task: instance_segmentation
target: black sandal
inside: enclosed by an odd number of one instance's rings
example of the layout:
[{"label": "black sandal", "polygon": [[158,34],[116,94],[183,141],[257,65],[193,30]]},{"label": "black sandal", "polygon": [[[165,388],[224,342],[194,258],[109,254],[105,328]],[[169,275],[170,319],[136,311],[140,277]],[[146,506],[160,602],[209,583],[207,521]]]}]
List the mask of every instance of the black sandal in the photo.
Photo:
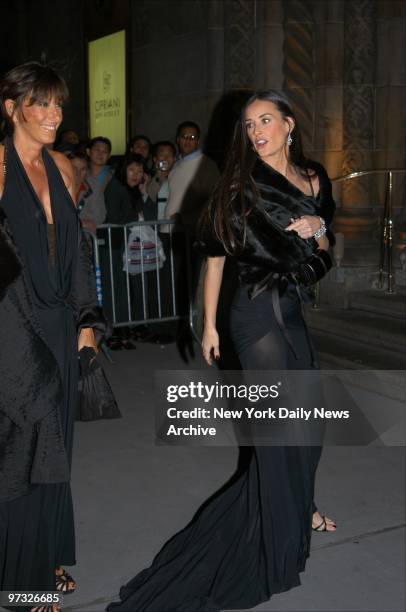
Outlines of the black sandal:
[{"label": "black sandal", "polygon": [[56,590],[66,595],[73,593],[76,589],[76,586],[73,588],[68,587],[70,582],[77,584],[72,577],[65,569],[61,568],[62,570],[62,574],[55,574],[56,582]]}]

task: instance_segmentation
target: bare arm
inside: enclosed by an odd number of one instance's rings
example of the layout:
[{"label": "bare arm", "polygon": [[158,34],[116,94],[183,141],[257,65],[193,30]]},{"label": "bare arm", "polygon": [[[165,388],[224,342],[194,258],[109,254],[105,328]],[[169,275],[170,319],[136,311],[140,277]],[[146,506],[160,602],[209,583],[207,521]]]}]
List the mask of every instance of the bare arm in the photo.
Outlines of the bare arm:
[{"label": "bare arm", "polygon": [[212,354],[216,360],[220,357],[219,348],[219,339],[216,327],[216,316],[219,296],[222,280],[225,258],[224,256],[221,257],[208,257],[207,260],[204,281],[204,329],[202,343],[202,349],[204,358],[209,365],[213,363]]},{"label": "bare arm", "polygon": [[[69,159],[64,155],[54,151],[49,151],[54,160],[61,174],[67,189],[72,199],[73,204],[75,207],[74,181],[73,168]],[[78,336],[78,352],[85,346],[93,348],[97,352],[98,350],[94,331],[92,327],[81,327]]]}]

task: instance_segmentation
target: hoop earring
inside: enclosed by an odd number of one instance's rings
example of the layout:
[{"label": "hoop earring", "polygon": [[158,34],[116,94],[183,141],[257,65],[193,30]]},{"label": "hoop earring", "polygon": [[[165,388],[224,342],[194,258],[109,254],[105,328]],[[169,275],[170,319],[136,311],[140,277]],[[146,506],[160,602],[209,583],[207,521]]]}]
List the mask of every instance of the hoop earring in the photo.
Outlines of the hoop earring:
[{"label": "hoop earring", "polygon": [[288,136],[286,142],[287,145],[290,146],[291,146],[293,141],[290,131],[289,130]]}]

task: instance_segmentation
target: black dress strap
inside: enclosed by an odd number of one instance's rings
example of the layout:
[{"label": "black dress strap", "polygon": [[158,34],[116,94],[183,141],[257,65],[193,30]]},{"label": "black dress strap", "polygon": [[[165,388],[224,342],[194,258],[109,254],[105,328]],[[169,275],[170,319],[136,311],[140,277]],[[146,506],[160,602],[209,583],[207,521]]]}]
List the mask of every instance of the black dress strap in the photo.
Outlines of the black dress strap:
[{"label": "black dress strap", "polygon": [[[265,290],[271,290],[272,303],[277,323],[284,338],[296,359],[299,358],[284,322],[280,302],[280,290],[284,291],[289,283],[294,284],[297,296],[300,304],[301,313],[304,323],[305,321],[305,315],[302,296],[300,287],[295,276],[291,274],[282,274],[271,271],[264,279],[248,287],[248,295],[250,300],[254,299]],[[315,366],[316,361],[307,327],[305,323],[305,328],[313,368]]]},{"label": "black dress strap", "polygon": [[315,195],[313,184],[307,168],[306,167],[306,172],[307,178],[309,182],[312,196],[314,199]]}]

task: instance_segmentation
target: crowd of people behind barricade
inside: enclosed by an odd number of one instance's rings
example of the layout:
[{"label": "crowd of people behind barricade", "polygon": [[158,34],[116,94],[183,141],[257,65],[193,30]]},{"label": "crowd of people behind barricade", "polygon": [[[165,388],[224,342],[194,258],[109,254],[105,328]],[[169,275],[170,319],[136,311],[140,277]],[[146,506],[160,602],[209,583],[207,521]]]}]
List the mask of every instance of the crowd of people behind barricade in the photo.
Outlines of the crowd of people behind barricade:
[{"label": "crowd of people behind barricade", "polygon": [[[203,208],[208,201],[219,176],[217,165],[200,148],[201,129],[194,121],[184,121],[177,127],[176,144],[168,140],[162,140],[153,144],[147,136],[139,134],[131,138],[124,156],[111,158],[112,148],[110,140],[102,135],[82,141],[74,130],[66,130],[61,133],[55,148],[70,159],[74,170],[76,203],[84,230],[98,239],[102,283],[103,309],[115,329],[109,343],[111,349],[135,349],[134,340],[166,343],[176,339],[178,324],[172,317],[187,315],[189,287],[199,265],[198,256],[191,248],[197,223]],[[136,224],[128,227],[98,227],[109,224],[115,225]]]}]

